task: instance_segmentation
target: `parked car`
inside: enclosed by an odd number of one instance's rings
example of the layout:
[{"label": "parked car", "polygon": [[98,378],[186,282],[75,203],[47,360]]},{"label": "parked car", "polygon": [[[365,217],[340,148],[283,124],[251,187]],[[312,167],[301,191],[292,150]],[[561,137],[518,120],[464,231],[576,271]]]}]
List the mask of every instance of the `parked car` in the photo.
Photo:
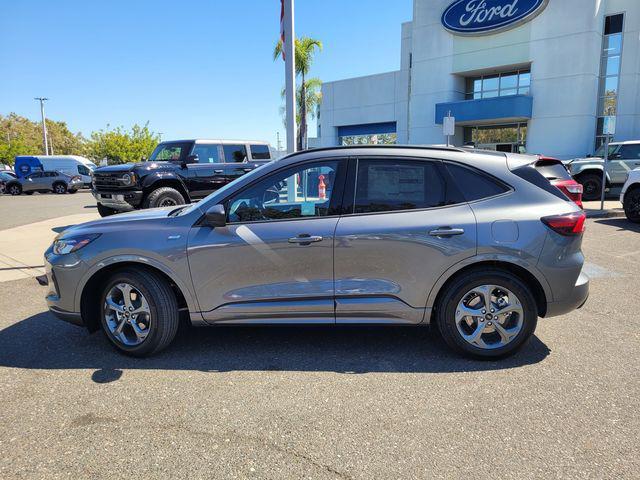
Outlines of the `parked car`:
[{"label": "parked car", "polygon": [[4,193],[6,189],[6,187],[5,189],[7,183],[16,179],[16,177],[12,172],[4,171],[0,171],[0,193]]},{"label": "parked car", "polygon": [[[606,188],[612,189],[621,187],[624,183],[628,172],[640,166],[640,140],[636,141],[616,142],[609,144],[609,160],[607,167]],[[601,194],[605,147],[603,144],[592,157],[571,160],[566,163],[570,173],[584,188],[583,196],[584,200],[595,200],[600,199]]]},{"label": "parked car", "polygon": [[535,170],[538,157],[447,148],[360,146],[312,150],[291,155],[247,174],[196,204],[126,213],[76,226],[62,232],[45,254],[47,298],[49,309],[61,318],[94,331],[101,328],[118,350],[136,356],[148,356],[166,347],[176,335],[179,311],[187,312],[193,325],[274,324],[384,324],[437,326],[448,345],[459,352],[477,357],[494,358],[513,354],[533,334],[538,318],[565,314],[585,304],[590,281],[584,272],[581,245],[586,214]]},{"label": "parked car", "polygon": [[64,173],[72,177],[79,176],[86,187],[90,187],[92,179],[92,172],[97,166],[89,160],[83,157],[75,155],[49,155],[47,156],[17,156],[15,159],[14,169],[18,177],[24,177],[35,171],[56,171]]},{"label": "parked car", "polygon": [[583,208],[582,198],[583,190],[583,186],[574,180],[563,163],[558,159],[540,155],[538,161],[535,165],[537,170],[553,185],[559,189],[570,199],[581,208]]},{"label": "parked car", "polygon": [[6,183],[5,188],[6,192],[12,195],[20,195],[21,193],[30,194],[37,192],[43,193],[52,192],[59,194],[70,193],[76,193],[79,188],[82,188],[83,184],[82,180],[80,176],[70,176],[61,172],[49,171],[37,171],[21,178],[16,178]]},{"label": "parked car", "polygon": [[183,140],[163,142],[156,147],[148,161],[140,163],[101,167],[94,172],[93,193],[97,201],[100,215],[106,216],[123,211],[145,208],[182,205],[202,198],[261,165],[272,160],[271,146],[265,142],[210,140]]},{"label": "parked car", "polygon": [[623,186],[620,197],[620,202],[622,203],[627,219],[635,223],[640,223],[640,168],[630,171]]}]

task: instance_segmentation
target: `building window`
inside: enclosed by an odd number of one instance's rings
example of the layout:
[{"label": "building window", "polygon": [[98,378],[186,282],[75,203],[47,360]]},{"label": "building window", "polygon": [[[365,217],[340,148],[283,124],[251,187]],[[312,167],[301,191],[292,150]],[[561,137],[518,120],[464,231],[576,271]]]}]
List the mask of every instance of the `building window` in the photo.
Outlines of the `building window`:
[{"label": "building window", "polygon": [[609,130],[608,126],[615,121],[617,113],[619,79],[621,64],[624,14],[618,14],[605,17],[600,67],[600,73],[598,93],[596,134],[595,148],[596,150],[605,142],[605,132]]},{"label": "building window", "polygon": [[466,93],[465,98],[469,100],[521,94],[522,95],[528,95],[530,91],[531,74],[529,69],[525,70],[519,70],[497,74],[485,75],[477,77],[470,77],[466,79]]},{"label": "building window", "polygon": [[339,142],[339,145],[359,145],[374,144],[372,145],[381,144],[397,144],[397,133],[385,133],[383,134],[352,135],[342,136],[338,138]]},{"label": "building window", "polygon": [[464,140],[466,145],[472,145],[480,149],[485,149],[516,153],[526,153],[527,123],[494,125],[464,127]]}]

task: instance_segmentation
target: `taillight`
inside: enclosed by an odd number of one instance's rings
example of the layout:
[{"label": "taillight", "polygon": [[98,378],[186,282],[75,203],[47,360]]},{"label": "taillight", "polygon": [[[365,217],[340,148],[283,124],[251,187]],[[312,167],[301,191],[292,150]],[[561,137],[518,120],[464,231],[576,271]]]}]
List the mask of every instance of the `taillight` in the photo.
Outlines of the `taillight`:
[{"label": "taillight", "polygon": [[580,184],[576,182],[577,183],[571,184],[566,184],[565,187],[567,191],[573,194],[582,194],[583,192],[583,185]]},{"label": "taillight", "polygon": [[548,216],[541,218],[542,222],[553,230],[561,235],[568,236],[574,236],[582,234],[585,230],[585,226],[586,214],[583,212],[577,212],[561,215]]}]

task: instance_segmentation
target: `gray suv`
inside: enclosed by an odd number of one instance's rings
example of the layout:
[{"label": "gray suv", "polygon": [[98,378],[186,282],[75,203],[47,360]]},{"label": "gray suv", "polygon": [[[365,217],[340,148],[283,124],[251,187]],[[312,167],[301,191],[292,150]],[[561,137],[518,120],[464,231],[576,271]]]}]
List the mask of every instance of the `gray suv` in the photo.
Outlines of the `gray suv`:
[{"label": "gray suv", "polygon": [[195,325],[280,324],[358,324],[435,325],[453,350],[476,357],[493,358],[512,354],[533,334],[538,318],[565,314],[585,304],[589,281],[584,272],[581,245],[585,214],[535,170],[537,157],[439,147],[361,147],[320,149],[294,154],[256,169],[195,204],[121,214],[69,228],[58,236],[45,255],[48,306],[55,315],[93,331],[102,329],[111,343],[127,354],[147,357],[169,345],[176,334],[180,311]]}]

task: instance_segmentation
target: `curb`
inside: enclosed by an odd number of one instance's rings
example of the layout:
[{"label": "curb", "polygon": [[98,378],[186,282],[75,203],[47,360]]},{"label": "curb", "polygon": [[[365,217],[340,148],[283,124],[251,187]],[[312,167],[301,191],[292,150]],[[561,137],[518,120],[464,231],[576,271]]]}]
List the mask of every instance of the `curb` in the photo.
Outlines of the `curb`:
[{"label": "curb", "polygon": [[625,217],[624,210],[620,209],[613,209],[611,210],[603,210],[605,211],[597,210],[587,210],[586,212],[587,218],[618,218]]}]

